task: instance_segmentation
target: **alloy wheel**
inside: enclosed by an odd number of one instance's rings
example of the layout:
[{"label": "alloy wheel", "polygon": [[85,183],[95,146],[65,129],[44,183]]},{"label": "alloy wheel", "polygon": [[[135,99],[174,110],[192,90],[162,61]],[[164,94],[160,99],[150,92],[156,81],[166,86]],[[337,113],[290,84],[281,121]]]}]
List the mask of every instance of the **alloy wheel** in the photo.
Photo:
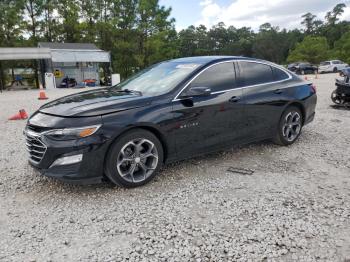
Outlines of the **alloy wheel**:
[{"label": "alloy wheel", "polygon": [[301,121],[301,117],[299,113],[295,111],[291,111],[286,115],[282,129],[282,133],[284,137],[288,142],[292,142],[297,138],[300,133],[302,125]]},{"label": "alloy wheel", "polygon": [[153,142],[147,139],[140,138],[138,139],[134,139],[125,144],[120,151],[117,160],[117,168],[119,173],[123,179],[131,183],[136,183],[141,182],[145,180],[152,175],[157,166],[158,162],[158,152],[156,147]]}]

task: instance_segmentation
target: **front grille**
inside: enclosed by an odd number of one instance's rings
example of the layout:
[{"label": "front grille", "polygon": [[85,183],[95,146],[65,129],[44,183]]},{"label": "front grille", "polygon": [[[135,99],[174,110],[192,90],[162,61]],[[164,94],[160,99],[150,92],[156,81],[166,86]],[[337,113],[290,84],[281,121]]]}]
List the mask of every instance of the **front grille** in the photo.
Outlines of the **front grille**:
[{"label": "front grille", "polygon": [[26,144],[27,150],[29,153],[29,157],[31,161],[38,164],[42,159],[43,158],[47,148],[45,144],[41,141],[40,134],[32,131],[30,129],[25,132],[26,138]]},{"label": "front grille", "polygon": [[36,133],[40,133],[48,130],[51,129],[46,127],[41,127],[33,125],[29,124],[31,125],[27,125],[27,130],[30,130]]}]

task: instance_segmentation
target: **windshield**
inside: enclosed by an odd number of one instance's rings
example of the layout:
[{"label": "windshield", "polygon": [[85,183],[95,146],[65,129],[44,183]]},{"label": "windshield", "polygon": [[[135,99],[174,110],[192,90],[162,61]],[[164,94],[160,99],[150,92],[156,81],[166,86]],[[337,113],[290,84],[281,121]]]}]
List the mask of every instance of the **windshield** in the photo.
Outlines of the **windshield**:
[{"label": "windshield", "polygon": [[116,88],[120,90],[133,91],[141,92],[142,95],[153,96],[164,94],[170,91],[183,80],[200,66],[201,64],[190,63],[168,62],[164,62],[148,68],[140,72],[128,79],[112,88]]}]

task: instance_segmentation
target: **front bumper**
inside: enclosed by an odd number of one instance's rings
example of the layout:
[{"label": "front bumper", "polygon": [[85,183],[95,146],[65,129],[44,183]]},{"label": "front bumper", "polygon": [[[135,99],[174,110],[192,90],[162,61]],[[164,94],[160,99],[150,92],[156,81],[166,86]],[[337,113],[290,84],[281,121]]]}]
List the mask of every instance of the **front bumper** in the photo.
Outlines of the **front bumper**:
[{"label": "front bumper", "polygon": [[[108,149],[109,142],[102,134],[95,134],[89,137],[77,140],[65,141],[57,141],[49,139],[44,136],[37,135],[36,140],[41,142],[41,145],[45,145],[45,151],[40,155],[35,152],[37,148],[35,144],[28,139],[28,134],[26,134],[27,138],[27,148],[30,154],[29,163],[36,169],[40,171],[43,175],[57,179],[65,182],[77,184],[93,184],[102,182],[104,177],[103,173],[105,156]],[[81,161],[65,164],[52,165],[58,158],[76,156],[78,155],[82,156]],[[41,158],[35,158],[35,154],[41,156]]]}]

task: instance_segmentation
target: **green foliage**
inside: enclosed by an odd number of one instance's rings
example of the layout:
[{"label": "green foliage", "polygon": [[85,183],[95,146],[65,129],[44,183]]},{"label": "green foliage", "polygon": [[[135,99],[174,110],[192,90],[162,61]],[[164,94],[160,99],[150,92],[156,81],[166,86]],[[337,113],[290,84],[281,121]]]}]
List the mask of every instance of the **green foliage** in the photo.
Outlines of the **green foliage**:
[{"label": "green foliage", "polygon": [[335,43],[335,45],[334,50],[332,56],[335,58],[341,58],[346,62],[349,64],[350,64],[350,32],[349,32],[345,34]]},{"label": "green foliage", "polygon": [[302,42],[297,44],[295,49],[291,52],[288,58],[288,62],[305,61],[315,64],[317,64],[324,60],[326,60],[329,56],[330,52],[326,37],[318,37],[306,36]]}]

